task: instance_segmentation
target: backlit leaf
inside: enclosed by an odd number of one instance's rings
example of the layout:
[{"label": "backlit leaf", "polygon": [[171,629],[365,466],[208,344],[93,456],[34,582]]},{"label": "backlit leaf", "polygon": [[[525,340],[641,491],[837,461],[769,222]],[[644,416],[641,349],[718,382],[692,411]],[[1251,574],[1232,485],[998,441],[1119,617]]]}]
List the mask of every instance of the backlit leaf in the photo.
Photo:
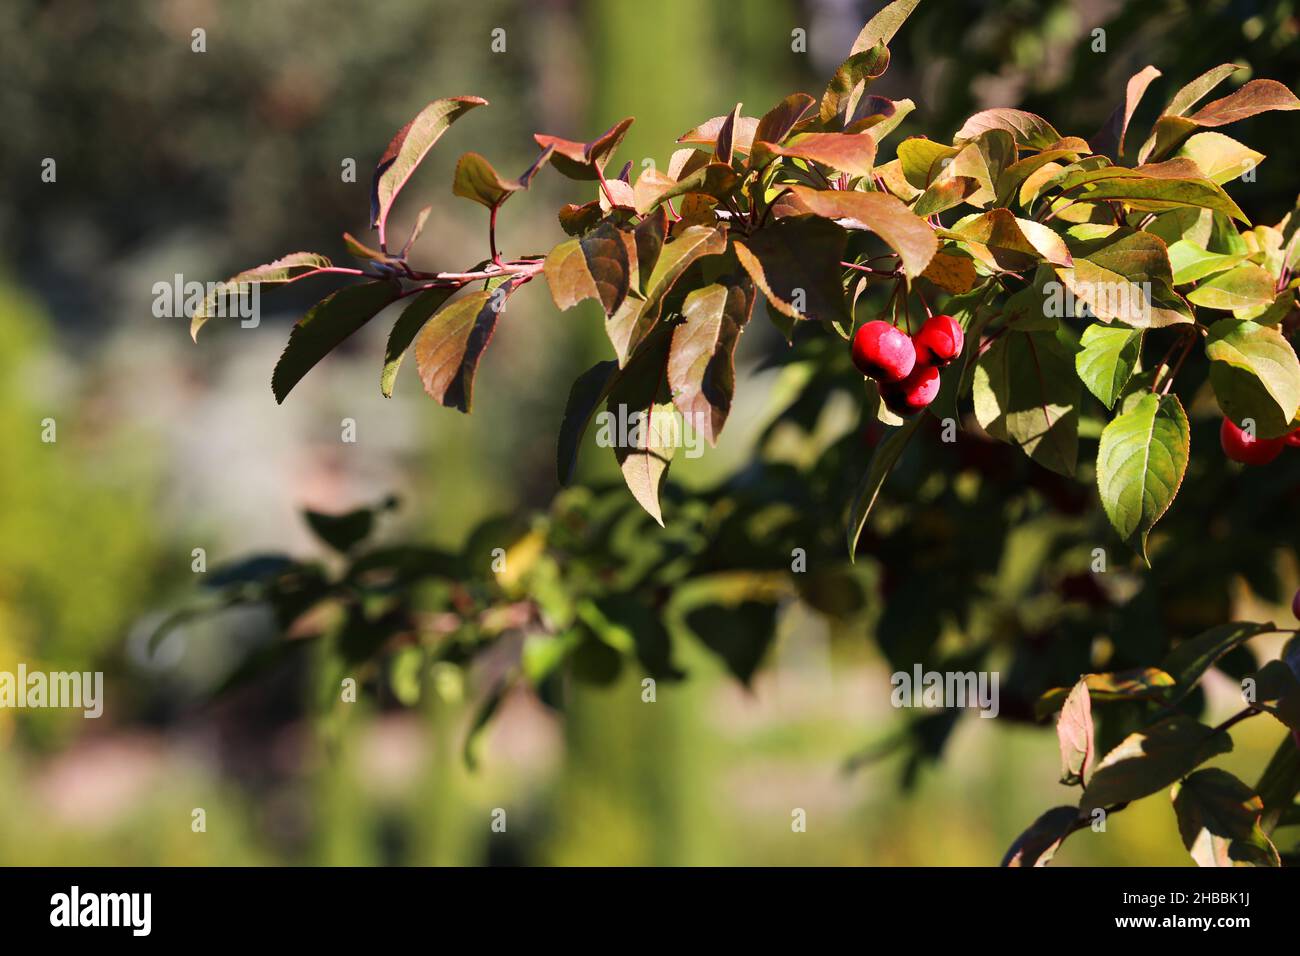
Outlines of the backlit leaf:
[{"label": "backlit leaf", "polygon": [[462,96],[434,100],[395,135],[378,163],[373,178],[371,200],[371,226],[382,227],[398,194],[428,152],[454,121],[475,107],[488,104],[484,98],[473,96]]}]

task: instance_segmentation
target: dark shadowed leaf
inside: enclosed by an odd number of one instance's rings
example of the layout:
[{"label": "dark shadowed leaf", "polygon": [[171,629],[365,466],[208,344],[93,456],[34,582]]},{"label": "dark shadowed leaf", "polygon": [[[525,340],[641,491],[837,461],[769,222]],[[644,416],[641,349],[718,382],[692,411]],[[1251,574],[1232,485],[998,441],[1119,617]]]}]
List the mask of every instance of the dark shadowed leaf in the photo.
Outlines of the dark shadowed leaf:
[{"label": "dark shadowed leaf", "polygon": [[1176,687],[1171,700],[1175,702],[1187,696],[1207,670],[1221,657],[1255,636],[1274,631],[1274,625],[1249,622],[1230,622],[1210,629],[1179,644],[1165,659],[1160,667],[1174,679]]},{"label": "dark shadowed leaf", "polygon": [[[1127,671],[1086,675],[1083,681],[1089,692],[1090,702],[1104,702],[1126,700],[1149,700],[1161,702],[1165,700],[1168,688],[1174,686],[1174,680],[1170,675],[1157,668],[1141,668]],[[1040,720],[1062,707],[1072,688],[1059,687],[1045,692],[1035,704],[1035,716]]]},{"label": "dark shadowed leaf", "polygon": [[877,444],[867,468],[855,492],[854,499],[850,507],[847,523],[847,540],[850,559],[855,561],[856,547],[863,528],[886,480],[900,458],[906,446],[919,427],[925,415],[917,414],[908,419]]},{"label": "dark shadowed leaf", "polygon": [[1097,764],[1080,804],[1080,810],[1086,815],[1093,810],[1128,802],[1155,793],[1186,775],[1207,760],[1232,749],[1232,740],[1228,734],[1220,733],[1188,717],[1179,715],[1164,719],[1153,725],[1130,735]]},{"label": "dark shadowed leaf", "polygon": [[1073,478],[1077,464],[1079,381],[1074,369],[1073,357],[1050,331],[1011,331],[998,338],[976,364],[973,382],[974,410],[980,425],[993,437],[1019,445],[1031,459],[1052,470]]},{"label": "dark shadowed leaf", "polygon": [[[794,93],[782,100],[758,121],[752,138],[754,142],[781,144],[792,130],[816,103],[816,99],[805,93]],[[751,155],[750,166],[755,165],[755,160]]]},{"label": "dark shadowed leaf", "polygon": [[1050,809],[1037,819],[1010,847],[1001,864],[1005,867],[1042,867],[1049,863],[1062,842],[1076,828],[1079,821],[1079,809],[1074,806],[1061,806]]},{"label": "dark shadowed leaf", "polygon": [[1259,824],[1264,803],[1247,785],[1226,771],[1214,767],[1194,772],[1172,788],[1172,798],[1182,841],[1199,866],[1280,866],[1277,852]]},{"label": "dark shadowed leaf", "polygon": [[733,240],[733,247],[742,265],[765,295],[770,305],[779,312],[795,320],[807,318],[830,321],[845,329],[853,321],[845,302],[840,279],[842,260],[848,236],[839,226],[813,215],[782,219],[747,237]]},{"label": "dark shadowed leaf", "polygon": [[416,295],[407,306],[392,327],[386,344],[384,365],[381,374],[381,393],[386,397],[391,397],[397,374],[409,346],[426,321],[458,290],[454,287],[428,289]]},{"label": "dark shadowed leaf", "polygon": [[910,277],[920,276],[938,249],[938,240],[933,229],[899,200],[887,193],[812,189],[795,185],[790,192],[816,216],[839,221],[842,226],[871,230],[901,256],[904,271]]},{"label": "dark shadowed leaf", "polygon": [[578,377],[571,388],[560,429],[557,451],[557,474],[561,485],[567,485],[572,479],[583,437],[588,426],[597,409],[605,399],[619,373],[619,367],[617,361],[606,361],[598,363]]},{"label": "dark shadowed leaf", "polygon": [[1142,97],[1152,81],[1162,74],[1159,70],[1149,65],[1133,76],[1127,81],[1124,101],[1113,112],[1099,133],[1091,137],[1090,141],[1096,153],[1107,155],[1118,161],[1123,156],[1125,139],[1129,123]]},{"label": "dark shadowed leaf", "polygon": [[396,299],[399,292],[399,284],[389,281],[376,281],[346,287],[318,302],[294,327],[272,374],[272,389],[277,401],[282,403],[289,392],[321,359]]},{"label": "dark shadowed leaf", "polygon": [[636,500],[657,523],[663,525],[659,494],[680,437],[680,426],[668,392],[666,373],[668,340],[662,338],[637,355],[609,389],[606,405],[609,416],[607,443],[613,447],[626,484]]}]

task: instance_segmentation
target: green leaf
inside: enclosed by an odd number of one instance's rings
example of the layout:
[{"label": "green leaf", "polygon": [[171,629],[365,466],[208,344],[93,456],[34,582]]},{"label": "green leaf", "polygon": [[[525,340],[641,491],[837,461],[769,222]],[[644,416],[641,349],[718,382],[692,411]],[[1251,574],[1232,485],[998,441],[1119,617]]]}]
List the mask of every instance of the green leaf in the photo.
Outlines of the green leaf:
[{"label": "green leaf", "polygon": [[1146,541],[1150,530],[1170,506],[1180,487],[1188,465],[1190,434],[1187,419],[1177,395],[1160,396],[1148,392],[1133,394],[1126,399],[1122,411],[1101,433],[1097,462],[1097,482],[1103,506],[1112,525],[1123,540],[1146,561]]},{"label": "green leaf", "polygon": [[1179,116],[1187,114],[1192,107],[1230,75],[1244,69],[1240,64],[1226,63],[1207,71],[1182,87],[1170,101],[1163,113],[1168,115]]},{"label": "green leaf", "polygon": [[1079,807],[1085,817],[1095,809],[1126,803],[1154,793],[1182,778],[1208,759],[1232,750],[1232,740],[1228,734],[1220,733],[1186,716],[1179,715],[1167,718],[1127,737],[1097,764]]},{"label": "green leaf", "polygon": [[1080,826],[1080,814],[1077,806],[1059,806],[1049,810],[1042,815],[1023,833],[1015,840],[1000,864],[1004,867],[1042,867],[1048,864],[1065,838]]},{"label": "green leaf", "polygon": [[557,475],[561,485],[568,485],[572,479],[583,437],[596,410],[607,397],[620,372],[617,361],[602,361],[585,372],[573,383],[566,405],[560,429],[557,450]]},{"label": "green leaf", "polygon": [[314,253],[296,252],[285,256],[272,262],[243,271],[226,280],[207,297],[191,318],[191,337],[196,342],[199,329],[213,316],[222,293],[239,292],[238,287],[247,284],[286,284],[317,273],[321,269],[330,268],[332,264],[328,258]]},{"label": "green leaf", "polygon": [[1276,296],[1274,278],[1260,266],[1250,263],[1243,263],[1202,283],[1187,295],[1189,301],[1204,308],[1227,311],[1250,309],[1271,304]]},{"label": "green leaf", "polygon": [[833,223],[813,215],[781,219],[747,237],[733,239],[733,245],[737,258],[775,310],[793,319],[810,319],[830,321],[842,328],[850,326],[852,319],[844,299],[839,262],[843,259],[847,238],[845,231]]},{"label": "green leaf", "polygon": [[918,5],[919,0],[893,0],[873,16],[859,33],[850,52],[854,54],[870,50],[880,44],[887,45],[902,25]]},{"label": "green leaf", "polygon": [[1051,331],[1009,331],[996,340],[976,365],[973,383],[974,410],[979,423],[993,438],[1018,444],[1033,461],[1072,478],[1077,466],[1079,381],[1075,372],[1073,357]]},{"label": "green leaf", "polygon": [[689,174],[656,196],[654,205],[660,204],[678,196],[690,193],[698,193],[717,199],[722,199],[730,195],[736,188],[739,178],[730,165],[717,162],[711,162]]},{"label": "green leaf", "polygon": [[890,60],[889,50],[882,42],[852,54],[837,69],[827,87],[820,102],[819,120],[824,127],[842,129],[854,120],[858,105],[871,82],[887,70]]},{"label": "green leaf", "polygon": [[1253,675],[1254,687],[1253,702],[1261,704],[1269,701],[1268,712],[1293,732],[1300,734],[1300,681],[1286,660],[1278,659],[1268,662]]},{"label": "green leaf", "polygon": [[1252,322],[1223,319],[1211,326],[1206,343],[1206,354],[1211,360],[1210,377],[1218,403],[1226,415],[1241,427],[1246,427],[1247,419],[1253,420],[1256,436],[1268,439],[1282,437],[1289,432],[1300,406],[1300,361],[1286,339],[1277,329]]},{"label": "green leaf", "polygon": [[715,445],[729,413],[735,389],[734,353],[741,333],[749,320],[755,297],[754,285],[746,279],[739,281],[730,278],[690,292],[682,307],[683,322],[673,329],[667,369],[667,378],[674,403],[687,423],[711,444]]},{"label": "green leaf", "polygon": [[1167,247],[1162,239],[1150,233],[1117,229],[1094,240],[1070,242],[1075,264],[1073,269],[1058,269],[1056,273],[1077,299],[1087,305],[1092,314],[1103,320],[1120,322],[1136,328],[1155,328],[1194,321],[1190,309],[1172,290],[1172,270]]},{"label": "green leaf", "polygon": [[[900,254],[904,271],[909,278],[914,278],[923,272],[938,249],[939,244],[933,229],[898,199],[885,193],[835,190],[817,190],[802,186],[793,186],[789,189],[793,196],[814,214],[825,219],[839,220],[842,226],[855,229],[866,229],[875,233],[892,249]],[[762,230],[753,237],[755,241],[768,230]],[[839,258],[834,263],[837,272]]]},{"label": "green leaf", "polygon": [[1248,622],[1232,622],[1214,627],[1178,645],[1165,659],[1161,666],[1163,670],[1173,677],[1176,687],[1170,703],[1176,703],[1189,693],[1208,669],[1221,657],[1253,637],[1274,631],[1274,625]]},{"label": "green leaf", "polygon": [[1239,263],[1245,258],[1245,254],[1225,254],[1208,252],[1193,242],[1185,239],[1179,239],[1168,246],[1168,253],[1173,272],[1172,280],[1174,285],[1181,285],[1197,281],[1207,276],[1228,270]]},{"label": "green leaf", "polygon": [[278,403],[282,403],[289,392],[321,359],[396,299],[400,290],[397,283],[385,280],[349,286],[334,293],[314,305],[294,327],[272,374],[272,389]]},{"label": "green leaf", "polygon": [[736,679],[748,686],[776,635],[778,603],[794,594],[788,575],[772,572],[737,570],[697,576],[675,588],[665,613],[671,628],[691,634],[722,659],[727,668]]},{"label": "green leaf", "polygon": [[1188,158],[1195,162],[1208,180],[1221,185],[1236,179],[1257,166],[1266,157],[1260,153],[1223,134],[1215,132],[1203,132],[1191,136],[1175,155]]},{"label": "green leaf", "polygon": [[1223,769],[1212,768],[1197,771],[1173,786],[1171,794],[1182,840],[1199,866],[1280,866],[1279,855],[1259,824],[1264,803],[1247,785]]},{"label": "green leaf", "polygon": [[459,160],[455,169],[453,181],[453,194],[470,199],[491,209],[499,206],[515,192],[527,189],[537,173],[553,154],[553,147],[545,148],[538,160],[518,179],[508,180],[501,177],[486,158],[474,152],[465,153]]},{"label": "green leaf", "polygon": [[398,194],[432,147],[453,122],[475,107],[488,104],[486,100],[475,95],[437,99],[430,103],[413,119],[397,133],[387,147],[376,168],[373,179],[371,197],[371,225],[382,230],[386,222],[390,209]]},{"label": "green leaf", "polygon": [[908,183],[918,189],[924,189],[937,179],[946,168],[944,161],[951,160],[961,152],[960,148],[939,143],[922,136],[914,136],[906,139],[897,146],[897,156],[903,174]]},{"label": "green leaf", "polygon": [[1009,209],[996,208],[958,221],[951,229],[939,230],[940,237],[961,241],[973,255],[994,271],[1019,271],[1037,266],[1041,260],[1066,268],[1074,265],[1074,260],[1063,239],[1050,228],[1039,223],[1015,217]]},{"label": "green leaf", "polygon": [[381,374],[381,393],[386,397],[391,397],[397,374],[408,348],[427,320],[458,290],[454,287],[428,289],[415,296],[392,327],[386,344],[384,365]]},{"label": "green leaf", "polygon": [[1113,409],[1116,401],[1138,366],[1144,334],[1141,330],[1092,323],[1084,330],[1081,340],[1082,349],[1075,356],[1076,370],[1081,381],[1108,409]]},{"label": "green leaf", "polygon": [[1095,748],[1090,696],[1086,681],[1080,680],[1066,697],[1056,726],[1062,766],[1061,783],[1068,785],[1086,782],[1090,774]]},{"label": "green leaf", "polygon": [[847,524],[847,539],[850,561],[855,560],[858,539],[883,486],[924,417],[919,414],[908,419],[899,427],[891,432],[877,445],[867,468],[856,490],[849,512]]},{"label": "green leaf", "polygon": [[1148,212],[1160,212],[1180,207],[1199,207],[1221,212],[1247,225],[1249,221],[1237,205],[1223,190],[1221,186],[1204,179],[1171,179],[1149,176],[1111,178],[1088,183],[1078,197],[1083,202],[1095,202],[1106,200],[1117,200],[1136,210]]},{"label": "green leaf", "polygon": [[467,295],[444,307],[425,323],[415,340],[415,357],[425,391],[442,405],[469,413],[472,407],[473,382],[479,360],[490,341],[504,303],[504,292],[498,289],[480,291]]}]

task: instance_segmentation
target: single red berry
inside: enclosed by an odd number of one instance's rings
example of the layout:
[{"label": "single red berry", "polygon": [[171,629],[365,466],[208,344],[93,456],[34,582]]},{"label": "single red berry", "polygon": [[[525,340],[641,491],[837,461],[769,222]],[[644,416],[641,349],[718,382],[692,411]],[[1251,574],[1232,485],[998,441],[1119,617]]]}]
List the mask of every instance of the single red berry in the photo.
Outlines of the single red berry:
[{"label": "single red berry", "polygon": [[1284,444],[1294,447],[1300,447],[1300,428],[1297,428],[1288,434],[1284,439]]},{"label": "single red berry", "polygon": [[920,365],[902,382],[882,385],[880,389],[882,398],[888,408],[897,415],[908,415],[918,412],[933,402],[939,391],[941,382],[938,370],[932,366]]},{"label": "single red berry", "polygon": [[1246,464],[1255,465],[1264,465],[1270,463],[1279,456],[1286,443],[1286,438],[1268,439],[1251,436],[1225,416],[1220,431],[1220,440],[1223,451],[1229,459]]},{"label": "single red berry", "polygon": [[1300,618],[1300,590],[1297,591],[1293,598],[1292,609],[1293,616]]},{"label": "single red berry", "polygon": [[902,381],[911,373],[916,363],[916,349],[911,339],[902,331],[885,321],[875,320],[864,324],[855,334],[852,345],[853,362],[863,375],[874,378],[883,383],[893,383]]},{"label": "single red berry", "polygon": [[914,337],[918,364],[928,364],[943,367],[960,355],[964,344],[964,333],[959,323],[950,316],[941,314],[928,318]]}]

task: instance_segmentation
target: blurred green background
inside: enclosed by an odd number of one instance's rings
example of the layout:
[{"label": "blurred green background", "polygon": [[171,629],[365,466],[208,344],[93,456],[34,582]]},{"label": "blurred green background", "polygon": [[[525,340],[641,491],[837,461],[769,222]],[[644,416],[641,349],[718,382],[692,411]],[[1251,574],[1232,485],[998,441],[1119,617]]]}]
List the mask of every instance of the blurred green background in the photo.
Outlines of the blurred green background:
[{"label": "blurred green background", "polygon": [[[0,223],[0,667],[105,670],[109,701],[98,722],[56,712],[0,713],[0,864],[990,864],[1040,810],[1061,801],[1054,735],[1027,724],[963,719],[937,763],[902,791],[895,758],[847,774],[845,758],[898,725],[886,694],[888,668],[862,633],[833,643],[820,622],[791,610],[752,690],[737,685],[702,647],[678,648],[689,679],[641,705],[636,678],[575,694],[563,719],[524,694],[506,700],[472,773],[459,758],[471,691],[449,672],[415,709],[364,702],[329,743],[282,687],[212,699],[210,690],[273,630],[265,612],[247,608],[184,629],[155,651],[141,637],[194,589],[191,550],[202,546],[213,563],[264,550],[310,553],[317,546],[298,517],[302,507],[338,511],[396,492],[404,502],[383,533],[453,547],[485,515],[545,507],[555,494],[553,443],[570,382],[608,348],[592,312],[557,314],[540,282],[515,299],[481,371],[472,419],[434,406],[406,371],[391,402],[374,388],[384,329],[372,326],[315,370],[280,408],[268,380],[290,324],[314,298],[300,285],[264,297],[260,328],[213,322],[196,347],[184,321],[152,316],[153,284],[179,274],[205,282],[300,248],[343,259],[342,231],[364,236],[369,172],[388,138],[431,98],[475,92],[493,103],[457,124],[422,167],[397,206],[392,233],[402,235],[423,203],[435,204],[416,256],[435,269],[471,265],[485,243],[484,211],[449,194],[455,157],[473,148],[508,173],[531,161],[533,131],[584,139],[634,114],[619,160],[667,162],[676,135],[741,101],[757,116],[794,89],[818,92],[878,3],[855,0],[466,1],[237,0],[10,0],[0,8],[0,113],[6,120]],[[918,102],[899,134],[947,139],[971,111],[1000,104],[1044,113],[1064,133],[1091,134],[1119,99],[1128,76],[1151,61],[1165,72],[1147,110],[1201,71],[1230,59],[1294,87],[1300,68],[1300,16],[1293,2],[1081,2],[927,0],[895,42],[892,68],[875,92]],[[673,468],[672,483],[699,488],[745,465],[769,409],[773,376],[755,367],[777,338],[761,320],[741,344],[739,402],[718,450]],[[1116,816],[1107,839],[1083,833],[1065,846],[1057,863],[1188,863],[1163,795]],[[589,197],[569,181],[546,175],[501,214],[506,252],[541,252],[560,238],[554,209]],[[1273,223],[1294,203],[1294,163],[1278,162],[1238,201],[1252,215]],[[1258,720],[1236,730],[1237,751],[1222,763],[1252,780],[1280,735]],[[1293,155],[1294,127],[1267,119],[1240,124],[1233,135],[1268,154]],[[584,455],[580,481],[616,477],[609,455]],[[1239,586],[1240,612],[1290,621],[1285,609],[1254,604]],[[356,419],[358,443],[339,442],[341,419]],[[506,834],[490,831],[493,808],[508,810]],[[807,833],[790,831],[794,807],[808,812]],[[57,443],[39,441],[44,418],[57,421]],[[191,809],[206,810],[207,832],[191,832]],[[808,52],[791,51],[794,29],[807,30]],[[206,30],[206,53],[191,51],[193,29]],[[1106,53],[1092,52],[1094,29],[1106,30]],[[54,183],[39,176],[46,157],[57,161]],[[506,51],[492,52],[493,29],[505,29]],[[357,182],[339,175],[352,158]]]}]

